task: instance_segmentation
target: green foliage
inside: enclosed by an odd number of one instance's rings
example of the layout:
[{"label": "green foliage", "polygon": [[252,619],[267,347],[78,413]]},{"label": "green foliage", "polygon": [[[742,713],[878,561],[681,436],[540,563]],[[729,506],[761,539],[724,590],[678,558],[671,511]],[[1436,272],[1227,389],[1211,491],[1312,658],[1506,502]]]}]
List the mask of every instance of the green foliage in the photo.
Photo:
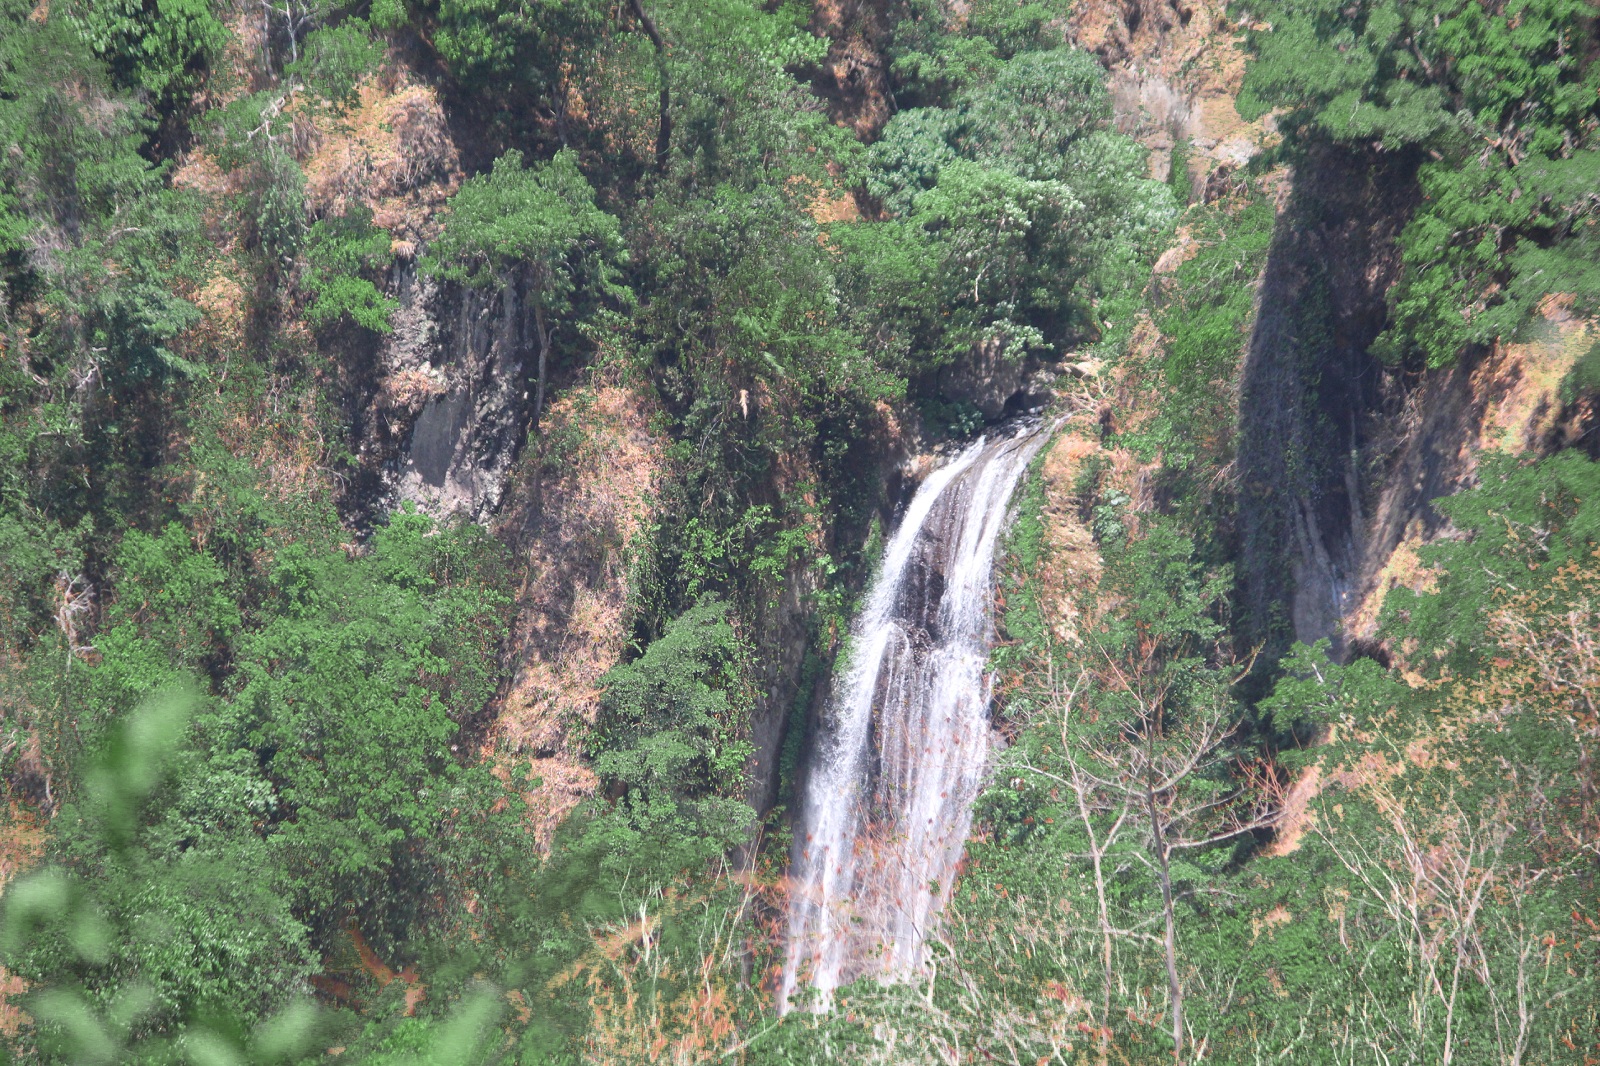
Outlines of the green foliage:
[{"label": "green foliage", "polygon": [[983,342],[997,344],[1007,356],[1019,356],[1024,349],[1044,345],[1045,333],[1034,323],[1063,316],[1063,285],[1043,285],[1043,274],[1057,275],[1070,257],[1068,222],[1081,206],[1068,185],[1054,180],[1031,180],[1008,171],[961,160],[941,169],[937,185],[917,199],[916,238],[928,240],[942,270],[945,295],[964,311],[963,318],[973,323],[967,330],[953,329],[944,341],[951,356]]},{"label": "green foliage", "polygon": [[1600,171],[1592,142],[1600,74],[1584,41],[1592,38],[1593,7],[1579,0],[1524,0],[1491,8],[1469,0],[1369,0],[1351,7],[1328,0],[1297,0],[1250,5],[1255,16],[1271,26],[1250,32],[1253,61],[1240,100],[1241,112],[1252,116],[1274,106],[1287,108],[1282,126],[1346,143],[1421,150],[1431,156],[1419,173],[1424,201],[1400,239],[1406,266],[1391,299],[1395,319],[1380,348],[1393,359],[1419,353],[1431,367],[1451,364],[1464,346],[1511,335],[1549,292],[1568,292],[1590,307],[1600,298],[1600,279],[1593,267],[1595,208],[1590,192]]},{"label": "green foliage", "polygon": [[[359,101],[358,86],[378,63],[382,48],[365,19],[340,17],[326,3],[287,1],[283,8],[270,8],[269,34],[274,20],[287,46],[281,69],[268,71],[267,87],[241,96],[208,114],[206,125],[217,162],[226,169],[243,171],[246,179],[233,204],[242,218],[247,246],[259,253],[258,265],[273,282],[293,265],[308,231],[304,192],[305,178],[293,149],[297,123],[335,121]],[[339,245],[363,239],[354,229],[341,235],[324,231],[315,251],[336,260],[326,278],[330,300],[323,308],[333,315],[358,309],[371,323],[379,320],[382,305],[354,281],[354,275],[337,267]]]},{"label": "green foliage", "polygon": [[[22,761],[35,765],[45,794],[75,752],[81,721],[72,690],[79,658],[87,652],[117,550],[116,535],[128,520],[116,512],[146,507],[154,458],[168,439],[170,411],[188,386],[204,372],[183,340],[200,315],[188,298],[205,265],[200,195],[168,187],[168,168],[147,159],[155,119],[138,96],[119,85],[86,36],[82,9],[7,5],[0,12],[0,136],[8,146],[0,165],[0,322],[8,357],[0,363],[0,555],[0,581],[9,600],[3,623],[7,663],[8,742],[45,747]],[[170,512],[156,502],[145,519],[156,527]],[[7,767],[22,765],[11,748]]]},{"label": "green foliage", "polygon": [[895,98],[909,108],[940,108],[948,104],[952,95],[975,81],[992,75],[1000,61],[994,42],[983,36],[952,33],[949,16],[942,4],[922,0],[906,5],[910,9],[895,22],[887,53],[896,91]]},{"label": "green foliage", "polygon": [[70,866],[32,875],[7,892],[5,954],[8,968],[44,986],[28,1005],[41,1023],[40,1046],[67,1061],[113,1061],[116,1046],[210,1014],[254,1024],[266,1007],[298,989],[316,964],[303,927],[289,914],[287,902],[271,879],[240,877],[240,870],[261,863],[260,849],[206,847],[159,855],[144,849],[142,809],[172,781],[193,705],[192,697],[176,689],[150,698],[120,724],[90,771],[82,806],[63,810],[63,850],[72,857]]},{"label": "green foliage", "polygon": [[39,316],[24,328],[36,337],[35,373],[52,381],[88,378],[126,387],[190,373],[197,369],[172,351],[170,341],[197,320],[196,309],[172,290],[193,268],[196,205],[192,197],[163,187],[163,174],[140,154],[146,130],[137,110],[109,93],[103,72],[66,16],[52,16],[41,22],[19,18],[6,29],[0,49],[0,138],[12,146],[0,167],[0,246],[6,290],[33,298]]},{"label": "green foliage", "polygon": [[1260,59],[1252,66],[1241,102],[1253,115],[1274,104],[1290,106],[1294,124],[1316,124],[1338,139],[1378,139],[1392,148],[1448,136],[1461,139],[1506,135],[1516,155],[1553,152],[1563,147],[1562,131],[1582,124],[1594,108],[1592,75],[1577,44],[1593,11],[1578,0],[1520,0],[1496,10],[1461,0],[1430,0],[1422,4],[1372,0],[1350,10],[1319,0],[1256,4],[1253,10],[1269,27],[1252,31],[1251,44]]},{"label": "green foliage", "polygon": [[376,67],[382,49],[365,19],[339,17],[326,4],[302,4],[291,1],[282,9],[274,9],[274,18],[283,18],[288,53],[280,71],[273,71],[269,87],[242,96],[210,114],[210,125],[221,165],[235,167],[285,153],[284,139],[290,135],[297,116],[338,117],[358,102],[360,82]]},{"label": "green foliage", "polygon": [[125,86],[144,90],[162,106],[182,106],[198,84],[209,64],[221,53],[228,33],[207,2],[198,0],[93,0],[72,14],[98,55],[104,58],[117,80]]},{"label": "green foliage", "polygon": [[[289,911],[289,897],[264,844],[245,836],[221,842],[164,836],[171,812],[192,802],[228,803],[192,776],[201,768],[187,742],[195,697],[178,688],[152,697],[123,718],[89,769],[84,803],[61,812],[67,861],[13,881],[5,893],[0,955],[11,972],[24,975],[35,985],[24,1002],[36,1024],[25,1045],[37,1061],[81,1063],[162,1062],[281,1064],[319,1054],[338,1026],[306,996],[305,978],[320,966],[304,927]],[[479,983],[445,1013],[368,1024],[368,1034],[351,1049],[355,1062],[448,1066],[488,1061],[498,1040],[496,994]],[[175,788],[188,792],[171,807],[164,798]],[[151,812],[166,806],[169,816],[152,823]]]},{"label": "green foliage", "polygon": [[360,204],[349,204],[343,214],[316,222],[307,233],[304,249],[307,269],[302,282],[314,297],[304,312],[307,323],[316,328],[323,328],[346,316],[358,326],[384,334],[391,330],[390,320],[398,302],[382,293],[366,275],[388,266],[393,259],[388,232],[372,224],[371,210]]},{"label": "green foliage", "polygon": [[637,789],[686,796],[733,794],[749,750],[742,736],[748,730],[749,694],[743,691],[743,656],[724,604],[709,598],[678,619],[632,663],[616,667],[607,675],[601,713],[591,744],[596,754],[596,769],[604,776]]},{"label": "green foliage", "polygon": [[616,667],[607,675],[600,716],[588,743],[596,770],[613,790],[623,793],[613,808],[600,814],[588,832],[606,836],[609,852],[600,869],[621,876],[631,871],[646,884],[704,864],[745,838],[755,817],[744,801],[745,766],[752,750],[747,740],[752,696],[745,679],[745,651],[728,619],[727,606],[708,598],[676,620],[634,662]]},{"label": "green foliage", "polygon": [[[750,715],[755,698],[748,679],[749,649],[736,633],[727,604],[708,597],[673,621],[638,657],[607,672],[599,716],[583,742],[604,785],[604,796],[586,804],[560,828],[548,859],[530,882],[532,894],[517,924],[525,987],[540,1007],[521,1038],[522,1061],[578,1061],[577,1050],[590,1027],[661,1025],[660,1010],[713,975],[704,967],[705,936],[730,937],[739,920],[729,912],[747,904],[732,898],[717,866],[730,850],[748,841],[758,817],[747,803]],[[635,1014],[632,996],[614,1004],[620,1016],[607,1019],[595,1011],[607,982],[594,970],[585,984],[572,979],[595,963],[594,930],[608,927],[625,943],[642,928],[648,948],[643,957],[603,954],[626,970],[661,953],[645,996],[650,1009]],[[687,891],[700,900],[684,913],[673,902]],[[684,967],[676,974],[658,964],[669,958]]]},{"label": "green foliage", "polygon": [[976,0],[970,7],[963,29],[967,34],[982,37],[993,42],[998,54],[1006,60],[1021,52],[1048,47],[1062,39],[1060,35],[1072,10],[1070,3],[1059,0]]},{"label": "green foliage", "polygon": [[1192,180],[1189,165],[1192,148],[1191,139],[1181,136],[1174,144],[1171,151],[1167,184],[1173,189],[1175,199],[1180,210],[1188,206],[1193,196]]},{"label": "green foliage", "polygon": [[827,480],[816,487],[824,498],[847,480],[847,442],[855,439],[876,401],[903,395],[904,384],[890,358],[862,350],[849,305],[840,299],[838,256],[816,223],[790,195],[772,188],[750,193],[725,185],[709,199],[659,207],[653,222],[663,237],[649,280],[652,297],[641,309],[640,326],[660,392],[674,418],[683,502],[664,523],[661,565],[672,576],[663,616],[675,616],[706,592],[742,593],[749,606],[765,605],[790,562],[814,551],[803,551],[826,504],[797,491],[777,500],[762,485],[776,465],[795,452],[814,457]]},{"label": "green foliage", "polygon": [[[1421,642],[1436,663],[1457,672],[1468,671],[1477,657],[1488,614],[1502,597],[1546,582],[1550,574],[1571,563],[1587,566],[1600,542],[1600,465],[1573,450],[1529,464],[1506,455],[1486,455],[1479,469],[1479,487],[1433,503],[1465,536],[1427,546],[1420,554],[1436,578],[1433,591],[1424,594],[1397,587],[1384,600],[1384,625],[1389,632]],[[1435,666],[1424,657],[1420,665]]]},{"label": "green foliage", "polygon": [[869,151],[866,190],[891,214],[905,218],[912,212],[917,196],[935,186],[942,169],[960,159],[959,146],[966,124],[956,111],[940,108],[920,108],[901,112],[891,119]]},{"label": "green foliage", "polygon": [[1108,626],[1105,638],[1119,658],[1132,662],[1150,662],[1187,670],[1196,665],[1226,630],[1217,616],[1232,583],[1230,570],[1206,570],[1196,557],[1195,543],[1175,522],[1158,516],[1141,518],[1141,535],[1122,546],[1110,545],[1105,588],[1117,596],[1124,607]]},{"label": "green foliage", "polygon": [[1000,68],[993,79],[968,92],[964,109],[972,125],[975,153],[980,160],[997,162],[1031,178],[1061,177],[1074,171],[1073,150],[1076,142],[1106,126],[1112,114],[1102,68],[1089,53],[1073,48],[1059,48],[1048,51],[1023,53]]},{"label": "green foliage", "polygon": [[465,767],[449,750],[461,723],[481,710],[494,690],[493,657],[504,626],[499,595],[475,580],[473,556],[488,549],[468,531],[441,533],[423,516],[402,511],[374,536],[371,555],[357,562],[339,554],[315,555],[291,547],[280,552],[272,578],[279,614],[238,642],[233,696],[210,725],[220,745],[254,751],[292,817],[279,824],[272,840],[298,879],[297,894],[309,912],[331,916],[351,900],[376,935],[399,935],[412,917],[394,910],[384,882],[394,873],[436,877],[440,858],[429,854],[454,810],[469,818],[486,812],[496,790],[483,769]]},{"label": "green foliage", "polygon": [[562,64],[589,62],[606,19],[606,9],[594,0],[439,0],[436,6],[437,32],[433,42],[455,77],[469,87],[492,97],[503,93],[526,94],[538,103],[548,105],[557,92]]},{"label": "green foliage", "polygon": [[1151,251],[1172,220],[1172,198],[1159,184],[1138,178],[1143,150],[1130,140],[1105,130],[1111,112],[1102,73],[1093,59],[1073,48],[1024,53],[1000,67],[993,80],[971,87],[950,110],[912,109],[893,118],[870,154],[866,189],[898,218],[861,232],[841,234],[843,245],[863,261],[863,302],[889,311],[880,329],[936,365],[967,353],[976,344],[995,345],[1013,359],[1029,349],[1055,346],[1093,330],[1092,306],[1098,297],[1128,283],[1129,271]]},{"label": "green foliage", "polygon": [[[1256,711],[1288,746],[1310,745],[1325,738],[1328,727],[1338,724],[1360,707],[1369,706],[1393,697],[1394,679],[1375,660],[1364,658],[1343,665],[1329,658],[1329,642],[1324,639],[1309,647],[1296,642],[1278,665],[1279,675],[1270,694],[1256,705]],[[1310,750],[1302,754],[1286,752],[1279,753],[1279,764],[1293,770],[1312,755]]]},{"label": "green foliage", "polygon": [[708,197],[724,182],[747,191],[762,187],[777,188],[797,175],[821,181],[828,161],[848,163],[856,144],[846,131],[830,123],[822,106],[788,70],[817,64],[827,52],[827,42],[809,31],[810,6],[790,0],[761,5],[747,0],[674,0],[654,6],[670,44],[667,55],[676,104],[672,175],[692,197]]},{"label": "green foliage", "polygon": [[958,19],[952,10],[932,0],[911,0],[893,24],[887,49],[896,100],[904,107],[947,106],[954,94],[993,75],[1002,62],[1024,52],[1048,47],[1062,38],[1050,31],[1065,23],[1071,4],[1056,0],[1017,3],[1012,0],[981,0],[966,6]]},{"label": "green foliage", "polygon": [[526,269],[532,276],[533,299],[554,312],[568,309],[579,286],[590,285],[603,295],[621,296],[615,265],[625,257],[616,220],[596,206],[594,190],[578,169],[576,154],[564,150],[547,163],[524,168],[521,153],[513,150],[496,161],[491,172],[468,180],[451,200],[444,230],[431,246],[423,268],[442,277],[477,287],[507,287],[513,274]]},{"label": "green foliage", "polygon": [[[216,852],[276,870],[278,890],[293,904],[296,917],[325,931],[352,905],[374,935],[389,938],[432,919],[391,898],[385,878],[448,879],[481,859],[482,851],[455,840],[455,822],[483,822],[500,791],[484,770],[465,766],[450,749],[460,725],[481,711],[496,686],[494,656],[505,624],[493,549],[472,530],[439,529],[422,516],[403,511],[375,534],[370,553],[358,559],[296,545],[277,548],[264,597],[242,627],[238,585],[174,523],[157,538],[132,532],[123,544],[119,598],[110,612],[86,693],[97,718],[198,670],[232,666],[223,700],[200,715],[202,746],[193,784],[164,797],[146,847],[182,855]],[[498,848],[495,824],[479,824],[480,842]]]},{"label": "green foliage", "polygon": [[242,622],[222,570],[210,556],[195,551],[185,529],[171,522],[156,537],[133,531],[123,541],[119,558],[119,598],[109,613],[105,630],[96,643],[102,659],[96,680],[108,691],[102,698],[112,705],[124,704],[198,672],[207,660],[221,652]]},{"label": "green foliage", "polygon": [[948,402],[932,397],[923,400],[918,406],[925,430],[935,437],[953,437],[962,438],[974,436],[984,425],[983,413],[971,402]]},{"label": "green foliage", "polygon": [[[526,855],[513,821],[496,813],[503,791],[483,767],[464,763],[452,749],[461,724],[480,712],[498,682],[494,656],[505,625],[496,550],[472,529],[439,528],[419,515],[403,511],[375,533],[369,553],[356,557],[294,545],[277,547],[264,599],[241,611],[238,585],[174,523],[157,536],[129,533],[119,561],[118,591],[85,693],[94,717],[79,716],[85,731],[104,721],[104,757],[84,767],[51,847],[56,856],[95,891],[59,914],[106,934],[84,949],[83,937],[47,936],[5,963],[39,987],[82,987],[86,1009],[111,1017],[122,1004],[140,1004],[110,1040],[169,1037],[209,1018],[247,1029],[292,998],[320,964],[317,950],[352,917],[392,955],[397,946],[471,919],[435,902],[448,886],[477,881],[480,913],[490,914],[516,883]],[[119,716],[119,708],[226,658],[233,670],[219,697],[198,702],[194,723],[152,695],[154,710]],[[481,883],[486,866],[498,870],[504,886]],[[419,887],[416,897],[390,889],[394,881]]]},{"label": "green foliage", "polygon": [[1577,359],[1561,385],[1561,398],[1564,403],[1572,403],[1580,397],[1594,395],[1600,392],[1600,341],[1596,341]]},{"label": "green foliage", "polygon": [[1132,436],[1131,444],[1160,450],[1164,464],[1173,475],[1195,466],[1229,462],[1235,419],[1233,387],[1247,347],[1254,318],[1257,280],[1265,263],[1275,221],[1274,205],[1264,198],[1255,198],[1228,214],[1199,209],[1186,217],[1190,238],[1198,247],[1168,278],[1157,279],[1164,299],[1153,316],[1164,338],[1157,366],[1164,398],[1149,427]]}]

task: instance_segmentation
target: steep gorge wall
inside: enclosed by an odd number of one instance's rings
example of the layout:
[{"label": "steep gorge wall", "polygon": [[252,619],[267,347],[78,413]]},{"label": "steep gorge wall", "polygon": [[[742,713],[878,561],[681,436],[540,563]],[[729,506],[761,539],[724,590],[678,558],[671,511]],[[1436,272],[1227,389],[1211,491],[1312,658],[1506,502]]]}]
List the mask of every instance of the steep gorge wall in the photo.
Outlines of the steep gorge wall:
[{"label": "steep gorge wall", "polygon": [[1519,337],[1465,352],[1453,367],[1416,371],[1387,365],[1371,353],[1373,342],[1388,323],[1387,296],[1401,265],[1396,241],[1418,200],[1414,158],[1323,146],[1313,149],[1295,173],[1278,220],[1258,297],[1258,312],[1239,378],[1237,455],[1239,605],[1245,639],[1274,656],[1292,639],[1308,643],[1327,638],[1337,658],[1359,653],[1375,636],[1383,594],[1398,582],[1419,583],[1416,548],[1452,530],[1432,502],[1471,486],[1482,453],[1543,454],[1567,446],[1595,447],[1594,399],[1563,397],[1563,381],[1594,340],[1593,325],[1570,315],[1562,298],[1551,298]]},{"label": "steep gorge wall", "polygon": [[813,81],[814,90],[829,102],[830,119],[853,130],[862,140],[874,140],[893,113],[894,106],[884,46],[895,18],[903,14],[896,0],[814,0],[812,31],[828,39],[831,45],[821,70]]},{"label": "steep gorge wall", "polygon": [[[401,301],[393,334],[349,361],[347,394],[360,469],[350,494],[355,519],[366,522],[401,502],[490,522],[514,552],[521,589],[514,637],[504,656],[511,681],[485,739],[487,755],[528,764],[546,785],[530,794],[543,833],[595,784],[571,742],[573,724],[593,718],[600,676],[627,651],[627,606],[637,578],[628,561],[643,550],[669,469],[648,396],[618,380],[567,379],[551,403],[546,430],[574,436],[577,458],[568,469],[521,453],[532,421],[530,323],[520,289],[492,295],[439,284],[417,270],[437,209],[461,179],[460,156],[439,102],[399,68],[367,89],[349,133],[321,145],[308,168],[314,196],[329,202],[358,191],[397,238],[389,291]],[[1486,415],[1484,374],[1469,367],[1417,381],[1399,378],[1368,355],[1396,266],[1393,241],[1415,197],[1409,161],[1328,151],[1291,177],[1261,288],[1261,312],[1238,382],[1239,567],[1246,626],[1255,643],[1361,634],[1371,627],[1371,594],[1395,579],[1387,564],[1397,545],[1439,532],[1427,501],[1470,476],[1469,444]],[[1211,0],[1087,0],[1060,31],[1106,63],[1119,126],[1151,147],[1154,176],[1165,176],[1181,143],[1193,195],[1208,198],[1230,187],[1249,158],[1274,137],[1270,121],[1246,125],[1233,108],[1244,59],[1222,3]],[[752,801],[762,810],[778,802],[778,764],[812,634],[810,560],[801,560],[778,583],[778,595],[750,620],[760,669]],[[880,49],[896,9],[879,0],[818,0],[813,24],[834,41],[823,80],[837,120],[870,138],[893,107]],[[944,391],[977,400],[991,419],[1044,390],[1041,382],[985,366],[979,352]],[[869,472],[886,522],[912,441],[889,421]]]},{"label": "steep gorge wall", "polygon": [[1568,387],[1573,369],[1600,341],[1598,324],[1573,315],[1564,297],[1547,298],[1540,314],[1517,338],[1466,354],[1455,367],[1426,373],[1405,392],[1403,403],[1383,421],[1387,439],[1373,443],[1374,459],[1382,458],[1381,476],[1368,479],[1363,545],[1351,574],[1351,592],[1340,624],[1352,643],[1373,640],[1386,592],[1400,584],[1419,590],[1429,579],[1419,569],[1417,548],[1452,532],[1448,522],[1432,505],[1432,501],[1473,485],[1481,458],[1490,452],[1533,457],[1574,446],[1600,459],[1600,396],[1576,393]]},{"label": "steep gorge wall", "polygon": [[[1292,640],[1328,639],[1337,654],[1350,655],[1373,637],[1384,592],[1398,582],[1418,582],[1415,548],[1450,531],[1431,501],[1470,485],[1483,450],[1544,451],[1574,444],[1595,448],[1595,401],[1562,399],[1562,382],[1594,340],[1593,327],[1570,316],[1560,300],[1550,301],[1524,338],[1466,354],[1455,368],[1405,373],[1373,357],[1370,345],[1387,324],[1387,295],[1400,267],[1396,239],[1418,201],[1414,156],[1321,146],[1279,182],[1278,219],[1257,295],[1257,314],[1237,379],[1233,478],[1236,496],[1235,555],[1240,635],[1272,658]],[[1225,4],[1202,0],[1088,0],[1076,6],[1066,30],[1070,41],[1096,54],[1107,68],[1118,126],[1150,147],[1152,175],[1167,178],[1176,147],[1184,145],[1191,195],[1207,201],[1237,184],[1248,161],[1277,139],[1271,116],[1247,125],[1234,110],[1246,60]],[[1164,261],[1191,254],[1183,233]],[[1158,403],[1160,398],[1117,396],[1112,403]],[[1115,413],[1137,421],[1136,409]]]},{"label": "steep gorge wall", "polygon": [[[1249,642],[1279,653],[1290,636],[1310,643],[1323,638],[1342,644],[1341,620],[1354,604],[1367,533],[1363,502],[1370,491],[1369,478],[1384,476],[1381,464],[1371,463],[1372,441],[1384,437],[1387,423],[1402,404],[1403,383],[1369,353],[1386,320],[1385,296],[1400,266],[1394,242],[1416,201],[1415,160],[1318,149],[1298,168],[1278,218],[1259,291],[1257,316],[1239,377],[1236,467],[1238,490],[1238,570],[1244,635]],[[1293,575],[1292,590],[1281,579],[1286,567]]]}]

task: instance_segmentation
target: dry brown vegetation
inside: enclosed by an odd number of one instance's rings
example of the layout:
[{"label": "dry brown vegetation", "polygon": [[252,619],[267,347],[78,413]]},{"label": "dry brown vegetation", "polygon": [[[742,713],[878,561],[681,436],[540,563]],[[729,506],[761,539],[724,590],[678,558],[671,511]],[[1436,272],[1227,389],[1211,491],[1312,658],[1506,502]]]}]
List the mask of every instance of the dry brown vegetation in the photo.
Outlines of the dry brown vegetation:
[{"label": "dry brown vegetation", "polygon": [[[46,832],[43,820],[34,811],[8,798],[0,810],[0,889],[15,876],[32,867],[43,854]],[[22,980],[9,974],[0,966],[0,1038],[9,1039],[16,1035],[20,1027],[28,1023],[29,1018],[16,1004],[16,999],[27,989]]]},{"label": "dry brown vegetation", "polygon": [[1391,588],[1404,587],[1421,592],[1431,588],[1432,576],[1419,564],[1417,550],[1430,540],[1450,533],[1433,522],[1417,492],[1425,486],[1437,495],[1472,485],[1481,453],[1499,451],[1515,455],[1544,452],[1569,445],[1580,426],[1563,420],[1562,383],[1600,330],[1594,322],[1571,315],[1565,298],[1553,297],[1544,303],[1542,318],[1529,326],[1525,340],[1495,345],[1476,360],[1432,375],[1412,393],[1394,431],[1398,439],[1391,474],[1381,487],[1366,534],[1373,549],[1366,554],[1356,607],[1344,618],[1344,630],[1362,640],[1375,635],[1385,596]]},{"label": "dry brown vegetation", "polygon": [[599,380],[564,393],[548,410],[541,455],[530,448],[516,475],[498,531],[511,543],[524,578],[518,594],[510,648],[511,682],[489,736],[490,752],[516,766],[528,766],[543,783],[527,795],[532,823],[541,848],[567,813],[593,791],[597,781],[571,745],[572,730],[594,720],[601,691],[600,680],[627,650],[629,598],[639,579],[638,567],[666,468],[663,439],[651,428],[652,406],[624,382]]},{"label": "dry brown vegetation", "polygon": [[308,205],[314,215],[338,213],[348,199],[362,202],[373,210],[375,224],[388,229],[397,241],[424,241],[436,233],[435,217],[463,178],[460,159],[435,90],[418,82],[403,66],[390,62],[383,77],[370,80],[361,87],[359,105],[345,117],[318,130],[315,146],[305,161]]}]

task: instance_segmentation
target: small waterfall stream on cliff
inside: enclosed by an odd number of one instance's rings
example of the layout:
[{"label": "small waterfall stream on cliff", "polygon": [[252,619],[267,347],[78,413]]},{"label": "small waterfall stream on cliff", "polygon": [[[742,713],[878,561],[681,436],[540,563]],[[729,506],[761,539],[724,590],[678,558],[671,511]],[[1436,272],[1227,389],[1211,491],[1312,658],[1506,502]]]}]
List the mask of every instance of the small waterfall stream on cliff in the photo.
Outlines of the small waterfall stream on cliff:
[{"label": "small waterfall stream on cliff", "polygon": [[845,667],[837,679],[812,763],[792,871],[788,950],[778,1005],[785,1012],[802,984],[815,991],[813,1006],[827,1007],[833,990],[869,973],[886,978],[915,971],[923,962],[923,943],[950,890],[988,757],[990,689],[984,666],[994,638],[992,577],[995,551],[1014,487],[1048,436],[1047,428],[1031,424],[1002,437],[982,438],[929,474],[908,506],[851,632]]}]

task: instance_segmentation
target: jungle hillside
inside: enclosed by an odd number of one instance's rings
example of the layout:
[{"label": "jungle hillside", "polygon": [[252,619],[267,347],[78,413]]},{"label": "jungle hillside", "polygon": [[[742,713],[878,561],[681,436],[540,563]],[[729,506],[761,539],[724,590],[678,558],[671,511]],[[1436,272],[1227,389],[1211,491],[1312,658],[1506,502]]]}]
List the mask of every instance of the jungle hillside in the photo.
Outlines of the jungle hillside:
[{"label": "jungle hillside", "polygon": [[[1592,0],[0,0],[0,1063],[423,1066],[1310,1064],[1556,1066],[1600,1063],[1600,7]],[[979,655],[959,696],[981,717],[953,818],[951,870],[913,887],[933,908],[825,989],[797,959],[803,873],[844,869],[838,854],[812,863],[834,767],[855,768],[860,825],[894,825],[894,767],[956,758],[925,731],[891,751],[891,716],[924,706],[863,666],[876,638],[915,613],[903,655],[920,670],[964,618]],[[849,852],[881,884],[897,841],[857,826]],[[1028,442],[1002,491],[977,478],[1005,441]]]}]

